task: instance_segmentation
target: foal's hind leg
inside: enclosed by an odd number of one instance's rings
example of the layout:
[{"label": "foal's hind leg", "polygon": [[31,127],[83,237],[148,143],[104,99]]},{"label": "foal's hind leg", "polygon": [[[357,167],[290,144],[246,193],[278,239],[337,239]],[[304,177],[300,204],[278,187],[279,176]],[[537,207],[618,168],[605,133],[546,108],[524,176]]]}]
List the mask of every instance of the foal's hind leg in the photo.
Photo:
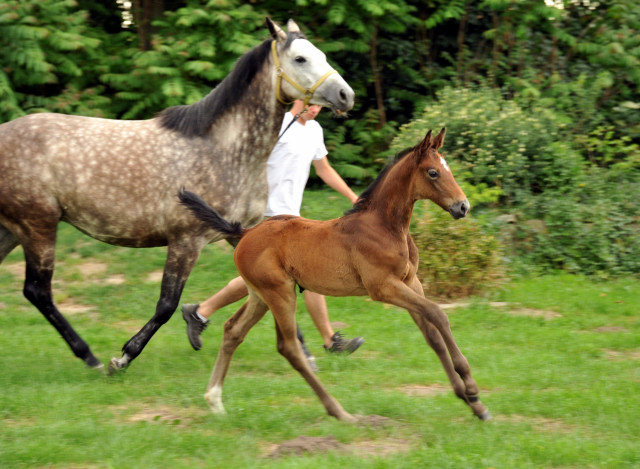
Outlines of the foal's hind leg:
[{"label": "foal's hind leg", "polygon": [[214,413],[222,414],[226,412],[222,403],[222,386],[230,364],[231,359],[238,346],[242,343],[248,332],[265,314],[268,310],[267,305],[256,295],[250,292],[249,298],[231,318],[225,323],[223,338],[213,371],[205,393],[205,399]]},{"label": "foal's hind leg", "polygon": [[329,394],[311,368],[302,351],[301,345],[297,338],[297,327],[295,319],[295,291],[291,288],[291,295],[283,295],[277,292],[263,292],[269,305],[276,322],[278,352],[287,359],[294,369],[298,371],[308,383],[324,405],[328,414],[342,421],[351,422],[357,422],[356,418],[347,412],[334,397]]},{"label": "foal's hind leg", "polygon": [[51,283],[54,267],[54,255],[56,234],[55,228],[45,234],[39,233],[32,233],[31,239],[22,241],[26,263],[26,274],[23,292],[25,296],[45,317],[55,328],[69,345],[75,355],[92,368],[103,368],[102,364],[92,353],[86,342],[79,336],[68,322],[61,314],[53,302]]}]

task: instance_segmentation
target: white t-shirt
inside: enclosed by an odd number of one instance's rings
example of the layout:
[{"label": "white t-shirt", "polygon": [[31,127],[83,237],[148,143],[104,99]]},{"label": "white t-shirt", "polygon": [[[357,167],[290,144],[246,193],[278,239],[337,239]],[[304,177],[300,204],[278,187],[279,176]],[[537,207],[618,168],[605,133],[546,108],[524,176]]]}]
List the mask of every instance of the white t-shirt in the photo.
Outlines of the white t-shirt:
[{"label": "white t-shirt", "polygon": [[[304,190],[309,176],[312,160],[322,160],[328,153],[325,146],[322,127],[314,120],[307,121],[305,125],[300,124],[298,119],[293,123],[276,144],[268,160],[267,169],[269,192],[265,216],[271,216],[287,214],[299,216]],[[279,136],[294,118],[291,112],[287,112],[284,117]]]}]

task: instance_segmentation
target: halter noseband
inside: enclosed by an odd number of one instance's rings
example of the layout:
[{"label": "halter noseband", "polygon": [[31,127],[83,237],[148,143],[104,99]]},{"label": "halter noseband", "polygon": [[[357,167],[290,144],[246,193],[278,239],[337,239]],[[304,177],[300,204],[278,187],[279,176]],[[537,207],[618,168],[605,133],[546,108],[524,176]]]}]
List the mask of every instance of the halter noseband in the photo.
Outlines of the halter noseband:
[{"label": "halter noseband", "polygon": [[304,107],[306,107],[318,87],[331,75],[338,72],[336,70],[332,69],[323,75],[311,88],[307,89],[304,88],[298,84],[285,74],[280,65],[277,53],[277,49],[276,40],[272,40],[272,49],[273,57],[276,68],[277,79],[276,92],[276,96],[279,102],[283,104],[290,104],[294,101],[286,102],[281,95],[281,90],[282,78],[305,95],[304,102]]}]

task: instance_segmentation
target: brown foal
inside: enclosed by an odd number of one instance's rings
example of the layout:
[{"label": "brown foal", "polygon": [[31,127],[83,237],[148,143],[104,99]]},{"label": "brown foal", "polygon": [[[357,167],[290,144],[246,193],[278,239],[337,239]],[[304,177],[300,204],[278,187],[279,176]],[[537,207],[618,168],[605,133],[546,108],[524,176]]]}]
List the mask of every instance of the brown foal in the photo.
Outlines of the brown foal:
[{"label": "brown foal", "polygon": [[469,210],[468,200],[456,182],[446,162],[438,152],[444,142],[445,128],[433,139],[430,130],[419,144],[399,155],[396,160],[381,172],[377,179],[360,197],[352,209],[336,220],[318,221],[292,216],[273,217],[250,229],[243,229],[241,224],[228,222],[192,192],[181,191],[180,200],[206,225],[232,239],[239,239],[234,256],[235,265],[250,289],[249,298],[225,324],[223,340],[205,396],[214,413],[224,413],[221,396],[223,383],[233,354],[250,329],[270,310],[275,318],[278,350],[312,387],[330,415],[344,421],[356,421],[326,390],[305,359],[296,337],[296,286],[330,296],[369,296],[374,300],[396,305],[407,310],[442,363],[456,395],[467,403],[479,419],[488,420],[490,413],[478,398],[479,389],[471,374],[469,365],[454,340],[447,316],[437,304],[425,298],[421,283],[417,277],[418,250],[409,233],[409,224],[415,202],[424,198],[433,201],[457,219],[466,216]]}]

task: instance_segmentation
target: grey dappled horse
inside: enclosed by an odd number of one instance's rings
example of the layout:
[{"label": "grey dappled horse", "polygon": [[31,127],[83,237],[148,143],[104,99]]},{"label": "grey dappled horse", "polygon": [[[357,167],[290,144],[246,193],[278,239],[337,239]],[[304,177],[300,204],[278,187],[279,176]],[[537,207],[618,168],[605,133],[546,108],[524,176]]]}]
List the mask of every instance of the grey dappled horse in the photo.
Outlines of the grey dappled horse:
[{"label": "grey dappled horse", "polygon": [[293,21],[289,20],[287,33],[267,18],[271,37],[241,57],[231,73],[203,99],[194,104],[166,109],[153,119],[137,121],[112,120],[46,113],[25,116],[0,126],[0,263],[19,243],[23,247],[26,263],[24,294],[59,332],[75,354],[91,367],[103,367],[87,345],[61,314],[53,302],[51,284],[53,274],[57,225],[63,220],[91,237],[113,245],[135,247],[169,246],[155,315],[124,345],[122,357],[111,359],[110,371],[126,368],[139,354],[156,331],[170,318],[177,307],[184,285],[203,247],[223,236],[203,224],[194,229],[192,216],[180,206],[177,195],[181,188],[192,190],[228,219],[251,225],[262,219],[266,204],[267,193],[266,162],[275,143],[287,105],[295,99],[325,106],[338,113],[352,109],[354,92],[327,62],[325,55],[308,41]]}]

